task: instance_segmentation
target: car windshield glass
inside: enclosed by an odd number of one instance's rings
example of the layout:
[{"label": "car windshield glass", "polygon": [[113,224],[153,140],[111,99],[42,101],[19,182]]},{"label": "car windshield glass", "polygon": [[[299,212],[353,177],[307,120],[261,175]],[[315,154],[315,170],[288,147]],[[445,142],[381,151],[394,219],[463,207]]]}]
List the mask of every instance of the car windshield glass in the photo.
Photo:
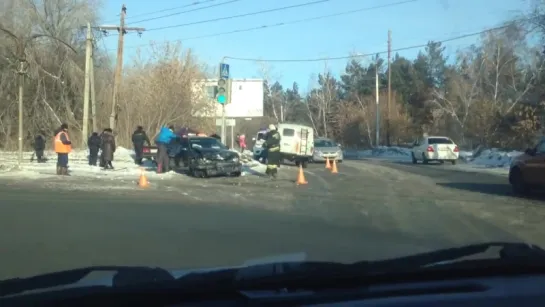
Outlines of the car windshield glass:
[{"label": "car windshield glass", "polygon": [[227,147],[218,140],[214,138],[191,138],[190,141],[192,147],[195,148],[218,149],[226,149]]},{"label": "car windshield glass", "polygon": [[[374,23],[377,43],[365,36],[369,49],[361,46],[363,27],[352,27],[350,19],[317,18],[312,25],[316,38],[298,47],[290,41],[301,40],[302,26],[266,28],[269,21],[206,30],[212,35],[254,26],[256,36],[238,32],[229,37],[239,48],[211,56],[209,50],[175,42],[193,35],[149,24],[129,19],[128,33],[150,35],[169,42],[146,43],[138,49],[129,38],[113,74],[110,53],[115,41],[106,37],[82,39],[93,31],[72,31],[75,25],[88,27],[79,16],[92,16],[91,27],[114,35],[121,20],[112,20],[112,6],[105,10],[88,0],[60,1],[0,0],[4,15],[0,22],[0,32],[14,33],[2,41],[0,100],[0,239],[1,253],[0,280],[92,265],[136,265],[164,267],[175,270],[243,265],[248,259],[277,259],[291,253],[306,253],[311,261],[340,261],[377,260],[483,241],[520,241],[545,246],[545,143],[535,148],[545,133],[545,51],[545,1],[501,1],[490,15],[491,0],[488,6],[448,1],[450,9],[426,7],[426,16],[462,21],[457,10],[467,15],[463,31],[479,27],[484,35],[438,35],[452,32],[449,22],[427,22],[425,28],[412,21],[414,14],[395,14],[396,10],[408,11],[425,6],[403,0],[371,13],[394,17],[386,24]],[[168,10],[169,1],[142,2],[141,11]],[[122,17],[126,8],[130,17],[138,13],[136,4],[116,5]],[[7,53],[40,56],[25,64]],[[271,38],[274,31],[278,37],[264,49],[256,37]],[[51,17],[59,15],[64,19],[49,32]],[[57,42],[33,39],[44,35],[53,36]],[[8,78],[15,68],[21,78]],[[339,24],[334,34],[327,30]]]},{"label": "car windshield glass", "polygon": [[315,147],[336,147],[337,145],[333,142],[329,140],[316,140],[315,143]]},{"label": "car windshield glass", "polygon": [[450,139],[446,138],[429,138],[428,141],[429,144],[453,144],[453,143]]}]

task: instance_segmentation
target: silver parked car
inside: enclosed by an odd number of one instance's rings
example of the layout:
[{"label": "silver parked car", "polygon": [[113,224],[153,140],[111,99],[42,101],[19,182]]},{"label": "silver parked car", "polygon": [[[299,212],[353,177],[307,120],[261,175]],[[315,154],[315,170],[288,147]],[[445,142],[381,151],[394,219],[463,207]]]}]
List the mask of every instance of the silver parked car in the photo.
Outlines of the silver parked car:
[{"label": "silver parked car", "polygon": [[342,162],[343,158],[343,153],[340,145],[336,143],[329,139],[323,138],[316,138],[314,144],[314,152],[312,158],[313,162],[325,162],[327,157],[331,160],[334,159],[338,162]]}]

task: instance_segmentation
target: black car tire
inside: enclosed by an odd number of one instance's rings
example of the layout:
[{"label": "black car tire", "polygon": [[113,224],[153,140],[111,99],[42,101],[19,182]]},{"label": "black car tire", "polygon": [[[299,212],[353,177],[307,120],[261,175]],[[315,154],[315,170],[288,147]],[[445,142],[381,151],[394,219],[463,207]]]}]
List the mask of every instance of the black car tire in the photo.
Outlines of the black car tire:
[{"label": "black car tire", "polygon": [[239,177],[243,174],[242,173],[241,171],[236,171],[238,172],[234,172],[229,175],[232,177]]}]

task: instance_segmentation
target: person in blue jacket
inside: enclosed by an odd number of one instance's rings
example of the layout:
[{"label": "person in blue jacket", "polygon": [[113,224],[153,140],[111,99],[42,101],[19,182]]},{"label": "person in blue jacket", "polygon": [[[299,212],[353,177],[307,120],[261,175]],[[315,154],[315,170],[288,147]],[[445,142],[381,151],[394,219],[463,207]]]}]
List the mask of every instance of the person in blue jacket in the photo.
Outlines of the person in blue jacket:
[{"label": "person in blue jacket", "polygon": [[174,132],[174,127],[172,126],[167,127],[163,126],[155,140],[158,149],[156,158],[157,162],[157,173],[165,173],[169,171],[170,159],[168,153],[168,146],[171,141],[177,138],[177,136]]}]

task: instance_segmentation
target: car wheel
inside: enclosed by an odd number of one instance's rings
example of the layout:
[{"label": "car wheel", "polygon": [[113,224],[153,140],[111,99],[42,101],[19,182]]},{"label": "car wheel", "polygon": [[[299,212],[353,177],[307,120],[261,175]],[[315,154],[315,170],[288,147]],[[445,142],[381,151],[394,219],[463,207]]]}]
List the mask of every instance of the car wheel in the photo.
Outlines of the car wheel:
[{"label": "car wheel", "polygon": [[514,193],[518,195],[524,195],[528,193],[528,187],[524,180],[521,170],[517,168],[516,168],[511,171],[509,178],[509,180],[512,186],[513,190]]},{"label": "car wheel", "polygon": [[451,160],[452,165],[456,165],[457,161],[458,160]]},{"label": "car wheel", "polygon": [[242,173],[243,172],[238,171],[236,172],[234,172],[229,175],[232,177],[240,177]]},{"label": "car wheel", "polygon": [[425,156],[423,152],[422,155],[423,164],[428,164],[429,162],[427,158]]},{"label": "car wheel", "polygon": [[308,166],[308,160],[305,160],[301,162],[302,168],[307,168]]},{"label": "car wheel", "polygon": [[415,156],[414,157],[414,153],[411,153],[412,162],[413,164],[417,164],[418,162]]}]

